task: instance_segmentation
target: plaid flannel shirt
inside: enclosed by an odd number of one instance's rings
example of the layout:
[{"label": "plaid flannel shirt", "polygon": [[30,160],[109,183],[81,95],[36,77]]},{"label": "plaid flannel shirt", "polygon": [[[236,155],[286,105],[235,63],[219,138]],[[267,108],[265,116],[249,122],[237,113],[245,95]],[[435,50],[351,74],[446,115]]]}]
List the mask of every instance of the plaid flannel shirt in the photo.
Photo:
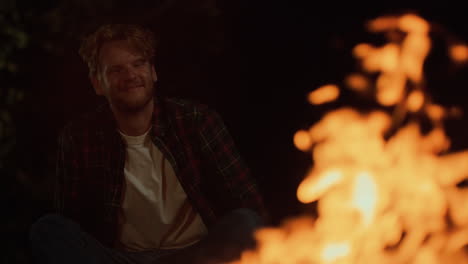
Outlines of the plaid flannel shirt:
[{"label": "plaid flannel shirt", "polygon": [[[237,151],[232,139],[219,115],[208,107],[183,100],[155,98],[155,104],[150,135],[152,141],[170,162],[192,205],[199,214],[208,228],[214,224],[219,217],[233,209],[243,207],[251,208],[264,215],[265,211],[261,197],[247,167]],[[125,192],[125,181],[124,170],[126,155],[126,144],[118,133],[116,122],[108,105],[101,106],[96,112],[84,116],[66,125],[59,139],[55,204],[57,212],[74,220],[103,244],[118,248],[122,222],[122,205]]]}]

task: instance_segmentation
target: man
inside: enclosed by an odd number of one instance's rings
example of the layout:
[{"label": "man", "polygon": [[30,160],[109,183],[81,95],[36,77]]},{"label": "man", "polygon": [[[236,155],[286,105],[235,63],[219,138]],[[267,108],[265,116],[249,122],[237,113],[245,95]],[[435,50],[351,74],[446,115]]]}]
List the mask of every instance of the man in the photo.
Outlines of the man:
[{"label": "man", "polygon": [[154,95],[154,88],[157,77],[153,62],[155,41],[151,32],[139,26],[115,24],[103,26],[84,40],[79,52],[89,68],[91,82],[97,95],[105,96],[108,103],[93,113],[84,116],[65,127],[59,141],[56,202],[57,214],[44,216],[32,226],[30,235],[33,252],[38,260],[47,263],[205,263],[230,261],[237,257],[243,249],[252,245],[252,231],[261,223],[259,215],[264,215],[262,201],[247,168],[235,148],[234,144],[219,115],[214,111],[205,106],[182,100],[160,98]]}]

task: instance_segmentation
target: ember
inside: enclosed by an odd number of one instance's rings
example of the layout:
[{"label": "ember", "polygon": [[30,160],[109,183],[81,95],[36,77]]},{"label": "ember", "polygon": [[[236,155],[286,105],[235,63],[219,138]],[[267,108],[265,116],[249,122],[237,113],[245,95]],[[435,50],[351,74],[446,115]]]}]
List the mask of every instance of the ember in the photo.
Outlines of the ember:
[{"label": "ember", "polygon": [[[357,45],[352,52],[362,67],[362,73],[354,73],[345,78],[346,87],[357,93],[371,94],[380,108],[365,112],[349,107],[338,109],[328,113],[308,130],[298,131],[294,137],[294,143],[298,149],[312,154],[314,165],[297,190],[297,198],[304,203],[318,201],[318,218],[301,217],[287,220],[281,227],[260,229],[256,234],[258,245],[256,250],[244,252],[237,264],[288,263],[468,263],[468,256],[464,246],[468,244],[468,189],[460,187],[460,182],[465,182],[468,174],[468,151],[449,153],[450,141],[444,130],[443,120],[454,112],[434,103],[426,92],[423,66],[431,47],[430,24],[422,18],[411,13],[400,16],[384,16],[368,22],[368,30],[373,33],[388,33],[389,43],[378,47],[365,43]],[[337,85],[326,85],[309,94],[310,104],[323,104],[337,99],[341,94]],[[468,61],[468,47],[462,43],[449,48],[448,52],[455,64]],[[427,132],[421,132],[421,116],[431,121],[431,129]]]}]

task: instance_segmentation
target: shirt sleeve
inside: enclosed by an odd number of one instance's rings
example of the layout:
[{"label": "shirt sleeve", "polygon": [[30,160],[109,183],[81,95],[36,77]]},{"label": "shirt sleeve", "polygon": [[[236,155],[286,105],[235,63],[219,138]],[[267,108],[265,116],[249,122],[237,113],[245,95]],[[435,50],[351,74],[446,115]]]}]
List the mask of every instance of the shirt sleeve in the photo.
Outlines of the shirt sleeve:
[{"label": "shirt sleeve", "polygon": [[209,163],[215,170],[218,177],[222,177],[224,185],[230,195],[230,203],[234,203],[236,207],[250,208],[258,212],[266,221],[267,215],[262,198],[258,190],[255,179],[252,176],[249,169],[239,153],[229,132],[220,116],[216,111],[210,109],[206,109],[200,114],[201,122],[200,135],[202,152]]},{"label": "shirt sleeve", "polygon": [[60,135],[58,139],[57,161],[56,166],[56,173],[54,193],[54,206],[56,213],[69,216],[72,216],[73,205],[73,201],[76,197],[76,180],[76,168],[74,168],[75,160],[76,155],[75,155],[71,136],[66,127]]}]

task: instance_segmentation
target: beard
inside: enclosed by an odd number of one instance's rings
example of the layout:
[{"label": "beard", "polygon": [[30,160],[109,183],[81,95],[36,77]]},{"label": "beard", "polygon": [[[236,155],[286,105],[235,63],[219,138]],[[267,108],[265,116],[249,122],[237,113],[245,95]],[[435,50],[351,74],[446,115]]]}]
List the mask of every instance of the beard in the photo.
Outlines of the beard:
[{"label": "beard", "polygon": [[142,89],[138,91],[125,92],[119,91],[114,96],[110,96],[108,99],[112,107],[116,108],[120,112],[130,114],[140,112],[144,110],[153,99],[154,95],[154,83],[147,83],[142,87],[136,89]]},{"label": "beard", "polygon": [[121,112],[128,113],[128,114],[140,112],[150,103],[153,98],[152,96],[149,96],[145,98],[142,98],[142,100],[136,100],[132,101],[126,100],[116,100],[112,102],[112,106],[114,107]]}]

